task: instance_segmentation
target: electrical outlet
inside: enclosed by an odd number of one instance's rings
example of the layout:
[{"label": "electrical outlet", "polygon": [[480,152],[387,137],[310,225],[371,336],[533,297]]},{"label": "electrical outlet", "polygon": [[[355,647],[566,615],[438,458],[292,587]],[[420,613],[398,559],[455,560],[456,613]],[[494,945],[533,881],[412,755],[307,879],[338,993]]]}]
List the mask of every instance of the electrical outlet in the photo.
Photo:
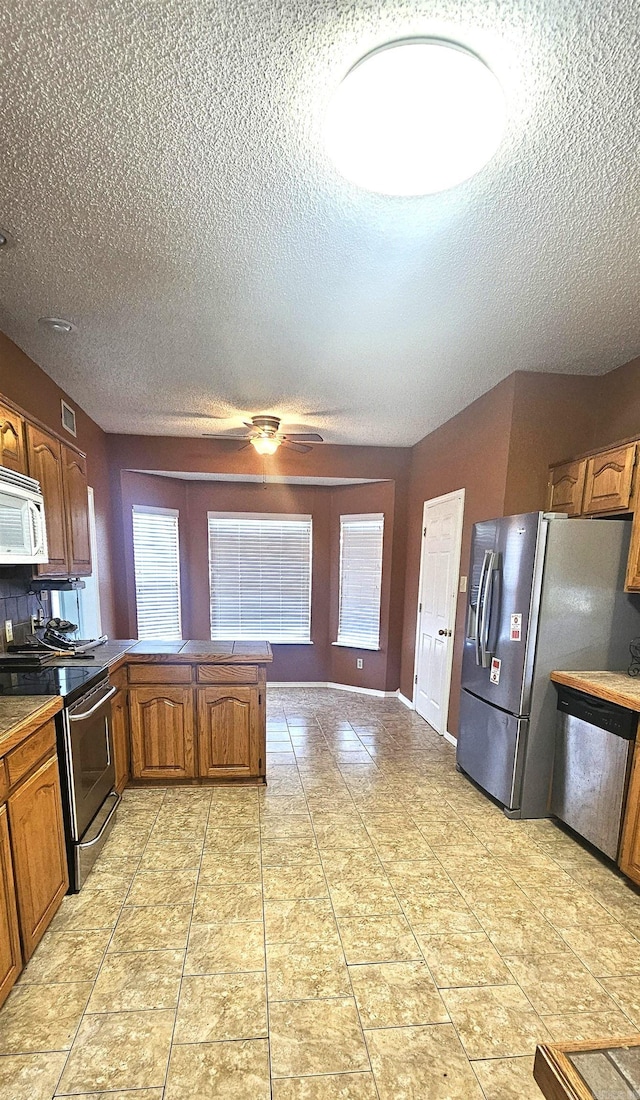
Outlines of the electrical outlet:
[{"label": "electrical outlet", "polygon": [[362,670],[363,668],[363,659],[361,658],[357,658],[357,669]]},{"label": "electrical outlet", "polygon": [[459,589],[460,593],[465,593],[467,590],[467,575],[461,575],[460,578]]},{"label": "electrical outlet", "polygon": [[30,633],[34,634],[38,625],[38,615],[30,615]]},{"label": "electrical outlet", "polygon": [[13,631],[12,620],[6,619],[4,625],[6,642],[9,643],[13,641]]}]

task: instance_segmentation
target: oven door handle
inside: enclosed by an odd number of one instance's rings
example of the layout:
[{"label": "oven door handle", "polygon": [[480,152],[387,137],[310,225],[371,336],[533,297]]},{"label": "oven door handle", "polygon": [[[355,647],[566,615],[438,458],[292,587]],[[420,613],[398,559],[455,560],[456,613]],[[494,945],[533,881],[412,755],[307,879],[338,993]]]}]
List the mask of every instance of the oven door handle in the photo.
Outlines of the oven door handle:
[{"label": "oven door handle", "polygon": [[79,714],[69,714],[69,721],[74,722],[81,721],[87,719],[105,703],[116,694],[117,689],[114,685],[110,690],[97,701],[90,709]]},{"label": "oven door handle", "polygon": [[108,797],[115,795],[115,801],[100,829],[97,835],[89,841],[84,842],[77,845],[80,849],[90,848],[95,845],[101,838],[112,819],[122,799],[121,795],[117,791],[112,791]]}]

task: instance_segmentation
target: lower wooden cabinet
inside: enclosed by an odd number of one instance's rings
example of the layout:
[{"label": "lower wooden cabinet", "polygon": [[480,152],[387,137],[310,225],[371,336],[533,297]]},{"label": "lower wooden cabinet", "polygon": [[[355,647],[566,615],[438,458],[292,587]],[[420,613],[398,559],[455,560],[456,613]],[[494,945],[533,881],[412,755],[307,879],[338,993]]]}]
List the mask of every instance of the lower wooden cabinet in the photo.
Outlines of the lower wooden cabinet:
[{"label": "lower wooden cabinet", "polygon": [[246,777],[264,774],[261,745],[259,715],[259,693],[257,687],[228,685],[213,687],[201,687],[197,689],[198,747],[198,774],[202,777]]},{"label": "lower wooden cabinet", "polygon": [[20,972],[22,964],[16,897],[6,807],[0,807],[0,1005],[4,1001]]},{"label": "lower wooden cabinet", "polygon": [[129,703],[131,734],[131,767],[133,776],[137,778],[162,779],[191,778],[195,776],[194,715],[192,687],[166,686],[132,686],[129,690]]},{"label": "lower wooden cabinet", "polygon": [[130,747],[129,724],[127,694],[126,690],[118,690],[116,694],[111,701],[111,725],[115,772],[115,787],[118,793],[122,793],[130,774]]},{"label": "lower wooden cabinet", "polygon": [[55,755],[44,763],[9,796],[8,811],[24,961],[30,958],[68,888],[68,876],[58,763]]},{"label": "lower wooden cabinet", "polygon": [[[636,739],[631,775],[629,783],[620,850],[618,862],[621,871],[640,886],[640,740]],[[640,738],[640,723],[637,736]]]}]

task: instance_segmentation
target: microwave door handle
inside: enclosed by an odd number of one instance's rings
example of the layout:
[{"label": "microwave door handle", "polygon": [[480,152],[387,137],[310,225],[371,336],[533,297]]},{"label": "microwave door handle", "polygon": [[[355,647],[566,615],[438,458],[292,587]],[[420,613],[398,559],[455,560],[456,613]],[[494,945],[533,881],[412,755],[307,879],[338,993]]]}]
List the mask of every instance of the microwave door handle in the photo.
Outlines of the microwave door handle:
[{"label": "microwave door handle", "polygon": [[481,663],[483,668],[489,667],[489,659],[492,655],[488,650],[492,606],[494,570],[497,564],[497,557],[495,553],[489,551],[489,566],[486,572],[479,633],[480,637]]},{"label": "microwave door handle", "polygon": [[27,500],[27,503],[32,523],[32,530],[34,538],[33,554],[36,555],[43,549],[44,540],[43,533],[43,523],[42,516],[35,503],[31,500]]},{"label": "microwave door handle", "polygon": [[483,598],[487,566],[491,559],[492,555],[492,551],[486,550],[484,554],[481,570],[478,588],[478,597],[476,606],[475,621],[475,628],[473,637],[475,649],[476,663],[478,666],[483,667],[483,659],[481,639],[481,626],[483,611]]}]

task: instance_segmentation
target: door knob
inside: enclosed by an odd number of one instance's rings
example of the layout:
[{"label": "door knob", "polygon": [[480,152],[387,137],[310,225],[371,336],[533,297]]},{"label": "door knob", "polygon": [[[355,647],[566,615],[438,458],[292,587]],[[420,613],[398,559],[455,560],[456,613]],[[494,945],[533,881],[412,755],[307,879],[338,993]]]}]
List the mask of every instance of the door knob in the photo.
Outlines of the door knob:
[{"label": "door knob", "polygon": [[452,630],[443,629],[439,629],[438,634],[440,636],[445,636],[450,637],[452,632],[450,631]]}]

